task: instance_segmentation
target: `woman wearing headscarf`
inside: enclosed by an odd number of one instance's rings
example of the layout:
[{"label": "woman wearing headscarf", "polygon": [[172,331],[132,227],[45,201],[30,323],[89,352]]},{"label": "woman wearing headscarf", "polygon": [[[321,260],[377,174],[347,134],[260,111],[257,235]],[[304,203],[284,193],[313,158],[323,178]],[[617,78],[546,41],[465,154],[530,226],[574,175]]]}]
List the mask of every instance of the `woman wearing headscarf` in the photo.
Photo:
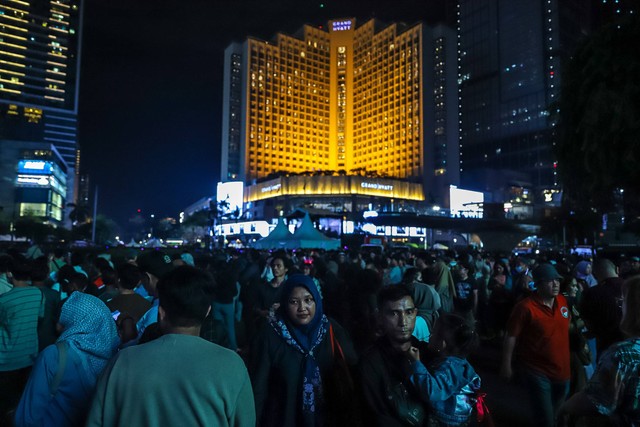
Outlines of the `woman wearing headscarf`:
[{"label": "woman wearing headscarf", "polygon": [[323,302],[317,286],[309,276],[294,273],[283,283],[279,308],[269,316],[268,321],[257,334],[252,344],[249,359],[249,367],[255,398],[258,426],[305,426],[344,425],[356,408],[352,398],[354,394],[348,368],[356,363],[355,351],[347,334],[336,322],[328,319],[323,313]]},{"label": "woman wearing headscarf", "polygon": [[58,327],[62,332],[56,343],[47,347],[41,352],[36,361],[16,412],[15,419],[15,426],[75,426],[84,424],[98,376],[106,366],[108,361],[116,351],[120,342],[115,323],[107,306],[99,298],[80,292],[73,292],[62,306]]},{"label": "woman wearing headscarf", "polygon": [[597,281],[592,273],[592,266],[590,262],[585,260],[581,260],[576,266],[574,272],[574,276],[579,280],[583,281],[590,287],[597,285]]},{"label": "woman wearing headscarf", "polygon": [[456,296],[455,285],[450,269],[443,260],[439,260],[432,266],[432,272],[436,292],[440,295],[441,301],[441,308],[442,312],[453,312],[454,309],[453,302]]}]

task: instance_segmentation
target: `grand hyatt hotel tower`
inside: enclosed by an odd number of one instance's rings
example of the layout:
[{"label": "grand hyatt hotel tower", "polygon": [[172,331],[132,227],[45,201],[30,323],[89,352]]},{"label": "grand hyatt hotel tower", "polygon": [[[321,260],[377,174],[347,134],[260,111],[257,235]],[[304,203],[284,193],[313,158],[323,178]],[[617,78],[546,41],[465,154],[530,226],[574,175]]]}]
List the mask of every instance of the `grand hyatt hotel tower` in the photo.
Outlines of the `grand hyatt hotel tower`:
[{"label": "grand hyatt hotel tower", "polygon": [[[280,198],[287,209],[304,202],[319,208],[340,205],[353,212],[372,205],[383,209],[408,203],[414,205],[426,199],[438,199],[449,184],[457,185],[459,181],[456,36],[454,31],[442,26],[431,29],[421,24],[409,26],[402,24],[383,25],[372,19],[359,26],[354,18],[329,21],[327,28],[305,25],[293,36],[278,33],[271,42],[250,38],[243,43],[232,43],[225,52],[221,180],[245,182],[244,200],[249,208],[269,199]],[[271,216],[266,208],[261,215]]]}]

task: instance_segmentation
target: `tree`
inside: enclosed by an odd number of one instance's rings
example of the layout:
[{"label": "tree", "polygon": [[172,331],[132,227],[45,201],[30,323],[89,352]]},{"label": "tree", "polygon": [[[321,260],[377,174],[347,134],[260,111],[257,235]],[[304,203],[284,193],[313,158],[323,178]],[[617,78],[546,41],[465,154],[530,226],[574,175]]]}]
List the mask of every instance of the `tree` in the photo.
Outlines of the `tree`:
[{"label": "tree", "polygon": [[185,218],[181,225],[182,229],[182,235],[185,240],[192,242],[199,238],[201,238],[206,235],[206,230],[210,223],[209,215],[211,211],[204,209],[192,214]]},{"label": "tree", "polygon": [[32,216],[22,216],[15,221],[14,226],[14,233],[16,237],[25,237],[37,243],[41,243],[45,242],[48,236],[54,234],[54,229],[51,225],[44,222],[42,217]]},{"label": "tree", "polygon": [[[118,225],[111,219],[103,215],[98,214],[96,219],[95,242],[97,244],[104,244],[109,241],[113,241],[118,229]],[[92,222],[87,222],[78,226],[73,230],[76,235],[76,238],[81,239],[90,240],[92,236],[93,226]]]},{"label": "tree", "polygon": [[175,219],[171,218],[164,218],[157,221],[154,228],[154,235],[161,239],[166,239],[172,236],[176,227],[176,223]]},{"label": "tree", "polygon": [[89,207],[83,204],[78,205],[71,203],[66,206],[74,208],[69,214],[69,219],[71,220],[74,227],[87,222],[90,218]]},{"label": "tree", "polygon": [[552,109],[557,120],[558,139],[555,152],[559,162],[558,167],[563,186],[565,200],[572,210],[580,211],[580,207],[594,208],[601,213],[613,211],[616,195],[623,195],[622,203],[627,214],[637,214],[640,210],[640,187],[637,183],[640,179],[638,140],[640,133],[640,49],[637,42],[640,38],[640,19],[634,14],[626,19],[610,25],[595,33],[579,48],[564,70],[559,101]]}]

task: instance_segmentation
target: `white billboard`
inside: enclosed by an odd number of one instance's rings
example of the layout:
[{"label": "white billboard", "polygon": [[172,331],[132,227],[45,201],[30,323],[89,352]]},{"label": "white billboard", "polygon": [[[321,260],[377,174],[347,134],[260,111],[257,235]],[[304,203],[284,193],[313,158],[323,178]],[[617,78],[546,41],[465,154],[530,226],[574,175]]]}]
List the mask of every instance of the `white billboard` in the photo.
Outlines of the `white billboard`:
[{"label": "white billboard", "polygon": [[477,218],[483,218],[483,212],[484,194],[481,192],[461,189],[451,185],[450,188],[450,213],[452,217]]},{"label": "white billboard", "polygon": [[230,215],[237,216],[239,218],[242,214],[244,195],[244,183],[240,181],[235,181],[233,182],[219,182],[217,185],[217,197],[216,197],[218,208],[221,212],[222,215]]}]

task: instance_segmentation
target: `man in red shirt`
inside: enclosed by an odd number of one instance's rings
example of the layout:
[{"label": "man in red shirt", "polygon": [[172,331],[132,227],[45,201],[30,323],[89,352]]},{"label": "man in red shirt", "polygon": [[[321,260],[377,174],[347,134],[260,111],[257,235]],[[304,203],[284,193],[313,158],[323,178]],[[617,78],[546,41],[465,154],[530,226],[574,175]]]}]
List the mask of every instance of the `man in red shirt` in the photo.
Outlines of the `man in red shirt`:
[{"label": "man in red shirt", "polygon": [[570,311],[566,299],[560,293],[560,276],[551,264],[542,264],[533,271],[533,277],[537,290],[530,296],[521,301],[514,307],[507,325],[507,333],[504,342],[501,375],[508,380],[513,376],[512,361],[514,350],[528,390],[537,427],[554,427],[556,412],[565,399],[569,389],[570,369],[569,334]]}]

